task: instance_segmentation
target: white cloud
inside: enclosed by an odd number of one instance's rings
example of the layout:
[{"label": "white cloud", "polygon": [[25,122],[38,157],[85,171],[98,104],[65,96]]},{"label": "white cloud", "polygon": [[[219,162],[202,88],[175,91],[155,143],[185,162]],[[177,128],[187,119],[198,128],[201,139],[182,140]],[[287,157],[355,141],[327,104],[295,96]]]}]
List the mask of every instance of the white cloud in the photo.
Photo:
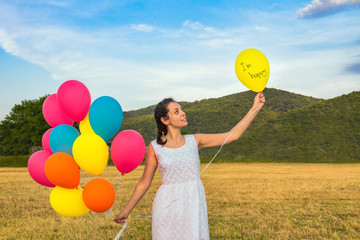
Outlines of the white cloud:
[{"label": "white cloud", "polygon": [[309,4],[307,5],[303,8],[298,10],[296,15],[300,18],[318,17],[335,13],[348,9],[355,7],[359,7],[360,5],[360,0],[314,0]]},{"label": "white cloud", "polygon": [[183,22],[183,27],[195,30],[199,29],[203,29],[205,27],[199,22],[193,22],[189,20],[185,20],[187,21]]},{"label": "white cloud", "polygon": [[52,5],[58,7],[65,7],[69,6],[69,3],[64,1],[60,1],[48,0],[50,1],[46,1],[44,2],[50,5]]},{"label": "white cloud", "polygon": [[150,26],[146,24],[131,24],[130,27],[130,29],[137,31],[144,32],[151,32],[155,29],[154,28],[153,26]]},{"label": "white cloud", "polygon": [[11,54],[16,55],[17,53],[17,48],[16,44],[9,35],[4,29],[0,29],[0,44],[4,50]]}]

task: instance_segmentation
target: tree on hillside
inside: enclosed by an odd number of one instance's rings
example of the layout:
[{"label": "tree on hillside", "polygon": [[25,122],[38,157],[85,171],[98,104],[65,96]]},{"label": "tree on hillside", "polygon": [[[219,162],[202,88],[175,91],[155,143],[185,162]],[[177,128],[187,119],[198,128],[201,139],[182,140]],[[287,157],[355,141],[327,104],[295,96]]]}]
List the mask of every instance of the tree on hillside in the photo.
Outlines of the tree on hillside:
[{"label": "tree on hillside", "polygon": [[23,100],[20,104],[16,104],[11,111],[0,124],[0,155],[25,155],[30,153],[31,147],[36,146],[41,146],[42,136],[50,127],[45,120],[42,113],[42,105],[48,95],[47,95],[35,100]]}]

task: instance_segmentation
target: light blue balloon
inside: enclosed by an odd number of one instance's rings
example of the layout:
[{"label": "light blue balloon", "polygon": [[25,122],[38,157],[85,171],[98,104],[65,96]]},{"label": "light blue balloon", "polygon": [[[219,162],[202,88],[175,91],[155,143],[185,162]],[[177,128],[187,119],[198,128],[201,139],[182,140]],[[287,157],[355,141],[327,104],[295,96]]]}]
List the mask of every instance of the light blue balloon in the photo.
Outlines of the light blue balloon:
[{"label": "light blue balloon", "polygon": [[121,126],[123,119],[123,112],[121,106],[116,99],[108,96],[103,96],[98,98],[91,104],[89,112],[89,121],[92,128],[95,133],[104,139],[104,141],[108,141],[117,133]]},{"label": "light blue balloon", "polygon": [[74,142],[79,135],[80,137],[80,132],[72,126],[64,124],[55,127],[51,132],[49,137],[49,141],[50,147],[53,153],[62,152],[70,154],[72,157],[72,147]]}]

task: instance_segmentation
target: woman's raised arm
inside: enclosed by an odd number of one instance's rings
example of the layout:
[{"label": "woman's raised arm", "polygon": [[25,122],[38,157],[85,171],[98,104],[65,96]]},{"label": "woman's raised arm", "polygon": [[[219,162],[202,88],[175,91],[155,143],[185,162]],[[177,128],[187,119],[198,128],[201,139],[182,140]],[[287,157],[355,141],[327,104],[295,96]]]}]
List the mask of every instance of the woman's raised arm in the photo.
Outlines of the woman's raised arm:
[{"label": "woman's raised arm", "polygon": [[[230,143],[237,140],[246,130],[257,114],[265,103],[265,97],[262,92],[257,94],[254,100],[254,104],[253,106],[242,120],[237,123],[235,127],[234,127],[229,131],[224,133],[214,134],[194,134],[195,139],[198,145],[198,149],[206,148],[211,147],[221,146],[228,137],[226,144]],[[229,136],[231,132],[233,132],[230,137]]]}]

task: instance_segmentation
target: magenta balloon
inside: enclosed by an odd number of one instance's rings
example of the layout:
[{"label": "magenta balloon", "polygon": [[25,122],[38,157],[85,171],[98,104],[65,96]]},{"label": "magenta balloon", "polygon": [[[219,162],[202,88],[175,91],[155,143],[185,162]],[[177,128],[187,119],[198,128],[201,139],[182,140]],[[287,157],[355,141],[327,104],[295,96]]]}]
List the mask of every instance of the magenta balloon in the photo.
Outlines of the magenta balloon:
[{"label": "magenta balloon", "polygon": [[31,177],[38,183],[44,186],[50,187],[54,187],[56,186],[47,179],[44,168],[46,162],[48,158],[52,155],[51,152],[45,150],[41,150],[36,152],[31,155],[28,161],[28,170],[30,174]]},{"label": "magenta balloon", "polygon": [[49,138],[51,132],[53,128],[49,129],[43,134],[42,139],[42,144],[43,150],[44,150],[48,151],[52,153],[52,151],[50,147]]},{"label": "magenta balloon", "polygon": [[45,99],[42,110],[43,110],[43,115],[46,121],[51,127],[55,127],[61,124],[73,125],[74,121],[63,112],[59,105],[57,101],[57,94],[52,94]]},{"label": "magenta balloon", "polygon": [[125,130],[116,135],[112,143],[111,148],[111,156],[112,160],[119,171],[123,174],[128,173],[132,171],[141,163],[144,158],[145,154],[145,143],[141,135],[137,132],[133,130]]},{"label": "magenta balloon", "polygon": [[60,106],[63,111],[72,119],[77,122],[82,121],[86,116],[89,111],[91,103],[91,99],[90,92],[84,84],[79,81],[75,80],[68,80],[62,84],[59,88],[57,92],[57,99]]}]

